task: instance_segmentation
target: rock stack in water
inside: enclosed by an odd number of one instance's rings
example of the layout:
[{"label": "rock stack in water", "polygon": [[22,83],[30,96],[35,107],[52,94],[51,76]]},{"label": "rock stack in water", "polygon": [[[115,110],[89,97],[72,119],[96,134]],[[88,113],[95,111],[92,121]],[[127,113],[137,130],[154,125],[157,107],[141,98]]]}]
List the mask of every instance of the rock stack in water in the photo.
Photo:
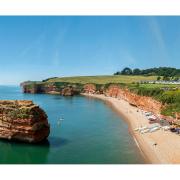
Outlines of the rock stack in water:
[{"label": "rock stack in water", "polygon": [[1,100],[0,103],[0,138],[12,140],[17,140],[26,142],[33,143],[39,142],[45,140],[48,136],[50,132],[50,127],[48,123],[47,116],[45,112],[31,101],[23,100],[13,101],[15,100]]}]

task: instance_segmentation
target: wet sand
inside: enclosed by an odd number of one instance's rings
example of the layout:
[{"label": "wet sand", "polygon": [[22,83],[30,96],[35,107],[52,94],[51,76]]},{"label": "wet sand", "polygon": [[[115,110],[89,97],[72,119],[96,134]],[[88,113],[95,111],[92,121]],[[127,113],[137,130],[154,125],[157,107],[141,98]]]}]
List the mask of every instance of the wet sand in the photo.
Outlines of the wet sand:
[{"label": "wet sand", "polygon": [[[180,163],[180,136],[169,131],[165,131],[161,130],[161,129],[155,132],[142,134],[133,130],[141,126],[150,126],[147,119],[141,110],[131,105],[126,101],[119,99],[111,97],[106,97],[105,95],[87,94],[83,93],[82,95],[86,96],[90,98],[97,98],[103,100],[111,105],[128,124],[129,125],[129,129],[135,140],[143,155],[144,156],[147,163],[160,164],[171,164]],[[156,144],[158,145],[153,145]]]}]

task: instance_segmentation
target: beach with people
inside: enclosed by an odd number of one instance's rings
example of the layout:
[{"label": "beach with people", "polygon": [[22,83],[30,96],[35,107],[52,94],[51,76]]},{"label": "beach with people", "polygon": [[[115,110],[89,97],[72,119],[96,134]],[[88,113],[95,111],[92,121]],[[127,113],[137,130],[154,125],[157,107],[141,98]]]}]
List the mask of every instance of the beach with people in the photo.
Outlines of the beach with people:
[{"label": "beach with people", "polygon": [[125,100],[112,97],[109,97],[104,95],[92,94],[84,93],[81,95],[83,95],[89,98],[97,98],[101,100],[102,100],[109,105],[128,123],[129,127],[129,132],[131,133],[135,140],[142,153],[142,154],[148,163],[153,163],[153,164],[157,163],[164,164],[171,164],[180,163],[180,137],[179,135],[168,130],[161,128],[163,127],[158,127],[156,131],[148,132],[139,131],[138,129],[143,128],[143,127],[147,129],[149,127],[150,129],[153,125],[150,124],[145,112],[143,110],[129,104],[129,102],[125,101]]}]

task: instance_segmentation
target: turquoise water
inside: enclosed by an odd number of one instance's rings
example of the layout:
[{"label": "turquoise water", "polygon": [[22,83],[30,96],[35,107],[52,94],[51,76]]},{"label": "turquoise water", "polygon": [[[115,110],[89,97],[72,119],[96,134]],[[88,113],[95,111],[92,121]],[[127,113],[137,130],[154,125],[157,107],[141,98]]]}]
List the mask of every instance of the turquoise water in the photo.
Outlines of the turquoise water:
[{"label": "turquoise water", "polygon": [[[0,86],[0,99],[23,99],[32,100],[45,110],[48,116],[49,122],[51,126],[51,132],[47,142],[37,145],[27,144],[0,140],[0,163],[10,164],[11,163],[18,163],[22,164],[27,163],[34,164],[38,163],[39,164],[45,163],[50,164],[58,163],[59,164],[90,164],[88,163],[97,164],[132,164],[145,163],[133,139],[129,134],[127,124],[106,104],[103,101],[95,99],[78,96],[74,97],[64,97],[57,95],[35,94],[22,94],[20,87],[10,86]],[[59,126],[57,120],[62,116],[64,119]]]}]

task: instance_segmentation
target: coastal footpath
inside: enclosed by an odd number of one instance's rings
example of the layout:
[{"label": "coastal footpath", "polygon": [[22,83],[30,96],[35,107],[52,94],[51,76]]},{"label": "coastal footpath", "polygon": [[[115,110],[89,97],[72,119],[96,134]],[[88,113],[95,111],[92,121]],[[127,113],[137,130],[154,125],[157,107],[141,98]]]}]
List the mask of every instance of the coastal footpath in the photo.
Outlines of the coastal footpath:
[{"label": "coastal footpath", "polygon": [[35,143],[40,142],[44,140],[49,136],[50,130],[50,126],[49,126],[46,113],[37,105],[32,102],[33,101],[23,100],[1,100],[0,103],[0,137],[1,139],[14,140],[23,141],[21,142]]}]

